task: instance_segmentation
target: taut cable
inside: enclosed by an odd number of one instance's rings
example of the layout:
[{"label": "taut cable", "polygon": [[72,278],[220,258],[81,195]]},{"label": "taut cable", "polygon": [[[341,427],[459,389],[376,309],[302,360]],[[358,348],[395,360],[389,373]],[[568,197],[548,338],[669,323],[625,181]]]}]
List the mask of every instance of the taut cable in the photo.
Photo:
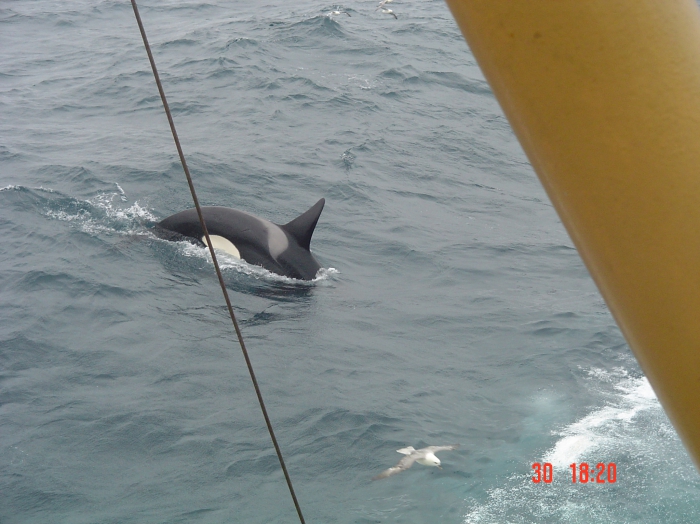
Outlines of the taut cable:
[{"label": "taut cable", "polygon": [[205,222],[192,180],[176,130],[170,110],[159,76],[140,15],[135,0],[131,0],[135,15],[163,104],[182,165],[204,234],[231,319],[241,347],[267,427],[278,457],[301,524],[306,524],[299,504],[277,440],[275,436],[249,356],[237,321],[232,306]]}]

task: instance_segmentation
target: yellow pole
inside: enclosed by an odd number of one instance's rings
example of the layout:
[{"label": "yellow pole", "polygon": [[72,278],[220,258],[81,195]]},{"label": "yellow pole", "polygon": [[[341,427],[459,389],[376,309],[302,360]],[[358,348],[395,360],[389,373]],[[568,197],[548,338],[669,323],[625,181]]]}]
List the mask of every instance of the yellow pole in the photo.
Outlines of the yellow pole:
[{"label": "yellow pole", "polygon": [[694,0],[446,0],[465,37],[532,164],[654,390],[696,464],[700,467],[700,13]]}]

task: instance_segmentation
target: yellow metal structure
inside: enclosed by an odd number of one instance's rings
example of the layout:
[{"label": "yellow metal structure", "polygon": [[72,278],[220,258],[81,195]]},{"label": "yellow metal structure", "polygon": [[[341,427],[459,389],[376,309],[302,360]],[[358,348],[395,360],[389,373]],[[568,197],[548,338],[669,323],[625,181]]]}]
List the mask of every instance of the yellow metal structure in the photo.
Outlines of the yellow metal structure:
[{"label": "yellow metal structure", "polygon": [[456,20],[532,164],[654,390],[696,464],[700,467],[700,13],[694,0],[446,0]]}]

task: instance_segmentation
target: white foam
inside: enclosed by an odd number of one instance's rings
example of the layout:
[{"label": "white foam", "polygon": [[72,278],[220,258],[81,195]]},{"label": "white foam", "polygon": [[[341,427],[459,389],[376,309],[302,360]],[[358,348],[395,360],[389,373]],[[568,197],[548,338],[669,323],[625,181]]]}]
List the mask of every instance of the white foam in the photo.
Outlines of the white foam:
[{"label": "white foam", "polygon": [[70,222],[84,217],[80,213],[70,214],[64,211],[60,211],[48,210],[45,214],[50,217],[62,221]]},{"label": "white foam", "polygon": [[17,190],[30,189],[37,191],[40,191],[50,193],[56,193],[56,191],[52,189],[41,186],[33,188],[28,188],[24,186],[18,185],[9,185],[4,187],[0,188],[0,192],[3,191]]},{"label": "white foam", "polygon": [[[625,501],[619,500],[619,504],[611,504],[604,498],[606,491],[585,490],[580,483],[572,483],[569,468],[571,463],[592,462],[625,462],[634,461],[634,467],[640,469],[639,474],[659,479],[659,470],[654,466],[658,453],[664,453],[664,460],[669,461],[669,450],[674,456],[686,457],[678,438],[671,428],[646,377],[634,377],[621,367],[612,370],[592,369],[587,371],[593,391],[598,391],[607,402],[564,428],[551,432],[559,439],[539,457],[527,457],[519,472],[505,478],[500,486],[490,490],[485,501],[471,507],[464,517],[464,524],[487,524],[541,522],[619,522],[619,511],[624,513]],[[553,484],[545,485],[533,483],[531,465],[536,462],[551,462],[555,471]],[[683,473],[675,470],[664,478],[664,482],[682,482]],[[697,475],[687,458],[685,465],[689,476]],[[627,496],[627,491],[618,492],[618,497]],[[633,499],[638,495],[631,491],[629,497]],[[633,479],[625,479],[627,485]]]},{"label": "white foam", "polygon": [[109,218],[115,219],[121,221],[129,221],[137,219],[142,219],[157,222],[157,218],[148,210],[140,205],[136,200],[132,205],[127,208],[120,208],[114,207],[112,203],[115,197],[123,201],[127,201],[122,189],[122,193],[103,193],[87,201],[94,206],[103,210]]},{"label": "white foam", "polygon": [[[158,219],[146,208],[141,206],[137,200],[130,207],[114,207],[113,200],[118,197],[121,201],[127,201],[126,196],[122,188],[115,183],[120,192],[102,193],[85,201],[74,200],[77,204],[74,209],[67,210],[63,209],[49,209],[44,212],[46,216],[65,222],[74,222],[81,231],[91,234],[104,234],[132,235],[147,234],[142,222],[149,221],[154,222]],[[34,189],[49,192],[56,192],[53,190],[41,187]],[[95,214],[92,210],[98,211]]]},{"label": "white foam", "polygon": [[332,266],[327,268],[322,268],[318,270],[316,277],[311,282],[320,282],[329,281],[333,279],[337,275],[341,272]]},{"label": "white foam", "polygon": [[[659,407],[656,397],[646,377],[632,378],[628,376],[615,385],[615,389],[623,394],[613,403],[594,411],[560,431],[554,433],[562,437],[555,446],[544,454],[542,461],[551,463],[556,468],[562,469],[568,468],[571,463],[579,462],[596,449],[616,438],[621,429],[619,424],[629,424],[640,411]],[[620,374],[619,370],[612,373],[601,370],[592,370],[589,374],[603,381]]]},{"label": "white foam", "polygon": [[[276,274],[260,266],[249,264],[245,260],[234,257],[222,250],[216,249],[216,253],[219,266],[222,270],[234,270],[252,277],[259,280],[265,280],[281,282],[298,285],[307,285],[331,280],[336,275],[340,273],[336,268],[320,268],[315,278],[310,281],[306,281],[292,278]],[[202,258],[212,264],[211,257],[208,248],[190,243],[186,241],[178,242],[184,256]]]},{"label": "white foam", "polygon": [[119,184],[115,182],[115,185],[121,194],[120,197],[122,201],[127,201],[126,195],[124,190],[123,189]]}]

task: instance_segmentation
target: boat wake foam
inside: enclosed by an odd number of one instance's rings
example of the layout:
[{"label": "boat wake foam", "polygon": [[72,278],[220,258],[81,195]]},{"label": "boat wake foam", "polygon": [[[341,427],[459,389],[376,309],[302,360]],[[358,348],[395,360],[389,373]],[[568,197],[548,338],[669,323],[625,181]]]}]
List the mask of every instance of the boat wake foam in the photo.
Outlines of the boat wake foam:
[{"label": "boat wake foam", "polygon": [[[611,371],[596,369],[586,371],[591,387],[601,394],[604,405],[563,428],[551,432],[557,440],[539,456],[535,455],[517,468],[521,472],[504,479],[501,486],[488,490],[485,500],[473,505],[464,516],[464,524],[479,524],[549,522],[583,523],[598,522],[629,522],[629,507],[639,506],[648,514],[662,514],[667,506],[686,511],[688,522],[700,521],[700,510],[695,500],[699,482],[696,471],[645,377],[634,376],[621,367]],[[616,463],[617,484],[573,483],[570,464],[588,462],[593,469],[597,463]],[[553,464],[553,480],[552,484],[534,483],[532,465],[536,462]],[[624,482],[624,489],[616,488]]]}]

